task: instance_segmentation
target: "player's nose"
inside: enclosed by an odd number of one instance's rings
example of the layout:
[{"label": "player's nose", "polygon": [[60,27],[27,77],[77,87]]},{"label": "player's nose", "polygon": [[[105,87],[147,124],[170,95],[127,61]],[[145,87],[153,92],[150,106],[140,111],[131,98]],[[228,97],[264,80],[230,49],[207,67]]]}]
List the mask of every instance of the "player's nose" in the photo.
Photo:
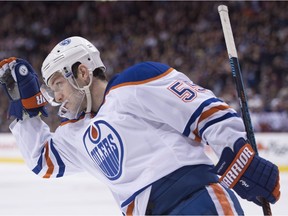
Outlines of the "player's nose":
[{"label": "player's nose", "polygon": [[60,103],[61,103],[65,100],[62,98],[64,98],[63,94],[60,92],[55,92],[55,102]]}]

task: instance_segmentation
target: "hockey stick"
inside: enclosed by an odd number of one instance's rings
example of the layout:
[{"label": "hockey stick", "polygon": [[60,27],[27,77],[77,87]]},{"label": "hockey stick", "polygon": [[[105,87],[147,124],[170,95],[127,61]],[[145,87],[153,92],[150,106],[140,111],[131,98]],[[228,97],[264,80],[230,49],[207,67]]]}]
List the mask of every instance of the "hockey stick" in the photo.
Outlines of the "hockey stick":
[{"label": "hockey stick", "polygon": [[[248,140],[249,140],[252,147],[256,154],[258,154],[258,152],[251,120],[247,102],[247,98],[244,86],[243,81],[242,75],[240,67],[236,48],[233,35],[228,12],[228,7],[224,5],[218,6],[218,10],[220,17],[223,31],[226,45],[228,53],[229,60],[231,68],[233,79],[235,83],[238,96],[240,103],[241,112],[247,135]],[[260,198],[263,204],[262,207],[264,215],[272,215],[270,205],[264,198]]]}]

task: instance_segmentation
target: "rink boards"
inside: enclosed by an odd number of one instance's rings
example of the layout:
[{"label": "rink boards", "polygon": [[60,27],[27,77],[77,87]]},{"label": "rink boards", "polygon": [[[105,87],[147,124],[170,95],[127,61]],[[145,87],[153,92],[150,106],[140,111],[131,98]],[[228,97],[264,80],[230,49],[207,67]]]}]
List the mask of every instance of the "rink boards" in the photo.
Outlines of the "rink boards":
[{"label": "rink boards", "polygon": [[[288,133],[256,133],[255,135],[259,153],[261,156],[273,162],[279,166],[281,172],[288,172]],[[0,133],[0,163],[24,163],[20,153],[16,145],[16,142],[14,138],[11,133]],[[214,154],[212,150],[207,146],[206,152],[209,157],[215,162],[217,162],[217,159]]]}]

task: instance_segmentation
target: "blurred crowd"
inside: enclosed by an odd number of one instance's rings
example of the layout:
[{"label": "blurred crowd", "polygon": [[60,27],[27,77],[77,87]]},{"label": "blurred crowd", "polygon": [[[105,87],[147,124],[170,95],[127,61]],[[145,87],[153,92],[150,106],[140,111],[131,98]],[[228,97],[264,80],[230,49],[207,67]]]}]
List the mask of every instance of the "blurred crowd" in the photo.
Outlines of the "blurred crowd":
[{"label": "blurred crowd", "polygon": [[[67,37],[75,35],[82,36],[93,42],[96,47],[100,50],[102,59],[107,68],[107,75],[110,77],[137,62],[150,60],[163,62],[185,73],[196,83],[215,92],[216,95],[228,103],[240,113],[239,104],[231,73],[220,21],[217,8],[221,2],[211,1],[184,1],[130,1],[126,2],[68,1],[61,2],[55,1],[35,2],[37,1],[9,2],[3,1],[0,7],[0,59],[14,56],[28,60],[40,75],[40,71],[42,62],[52,48],[61,40]],[[288,132],[288,126],[288,50],[288,2],[282,1],[229,1],[225,3],[229,8],[231,22],[239,57],[253,125],[256,132]],[[8,132],[12,119],[7,119],[7,112],[9,103],[1,88],[0,93],[0,132]],[[56,114],[58,110],[49,106],[50,117],[44,119],[54,131],[60,121]]]}]

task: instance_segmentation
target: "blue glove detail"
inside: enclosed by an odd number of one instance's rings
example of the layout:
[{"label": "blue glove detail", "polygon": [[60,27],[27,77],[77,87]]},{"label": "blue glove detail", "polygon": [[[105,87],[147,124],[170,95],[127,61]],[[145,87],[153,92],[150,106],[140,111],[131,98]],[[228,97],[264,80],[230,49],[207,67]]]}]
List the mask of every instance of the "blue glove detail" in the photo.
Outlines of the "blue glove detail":
[{"label": "blue glove detail", "polygon": [[26,61],[22,59],[18,59],[11,57],[0,62],[0,82],[2,85],[10,100],[10,104],[8,113],[9,117],[13,116],[21,120],[23,119],[23,114],[26,113],[31,117],[38,116],[36,115],[42,114],[47,117],[48,115],[45,105],[47,103],[40,91],[40,86],[37,75],[31,65]]},{"label": "blue glove detail", "polygon": [[21,97],[21,99],[25,98],[29,98],[33,96],[38,93],[39,93],[40,89],[40,85],[38,81],[38,77],[37,74],[32,67],[28,62],[22,59],[16,59],[15,69],[14,67],[14,69],[16,78],[18,85],[19,90]]},{"label": "blue glove detail", "polygon": [[[277,192],[281,187],[275,188],[278,183],[279,185],[279,172],[277,166],[266,160],[258,156],[255,156],[246,172],[243,174],[239,182],[233,188],[241,198],[243,198],[253,202],[261,206],[262,204],[258,197],[264,197],[267,201],[271,203],[275,203],[279,198],[280,192],[281,191]],[[273,190],[276,189],[276,195]]]},{"label": "blue glove detail", "polygon": [[234,147],[234,152],[228,146],[223,150],[222,154],[218,163],[211,171],[223,176],[220,179],[220,183],[223,185],[234,189],[237,194],[242,198],[255,203],[260,206],[262,205],[261,201],[258,197],[262,197],[269,202],[274,204],[280,197],[279,171],[277,166],[269,161],[255,154],[251,146],[242,138],[235,142]]},{"label": "blue glove detail", "polygon": [[17,81],[21,99],[22,99],[22,103],[26,111],[29,115],[29,117],[37,116],[40,113],[47,117],[48,115],[47,111],[45,107],[47,103],[45,99],[40,92],[40,86],[37,73],[34,70],[30,64],[26,61],[22,59],[16,59],[16,62],[14,70]]},{"label": "blue glove detail", "polygon": [[21,104],[21,99],[17,99],[19,100],[11,100],[10,103],[8,113],[10,118],[10,116],[12,116],[16,117],[18,119],[23,120],[23,108],[24,110],[22,103]]}]

